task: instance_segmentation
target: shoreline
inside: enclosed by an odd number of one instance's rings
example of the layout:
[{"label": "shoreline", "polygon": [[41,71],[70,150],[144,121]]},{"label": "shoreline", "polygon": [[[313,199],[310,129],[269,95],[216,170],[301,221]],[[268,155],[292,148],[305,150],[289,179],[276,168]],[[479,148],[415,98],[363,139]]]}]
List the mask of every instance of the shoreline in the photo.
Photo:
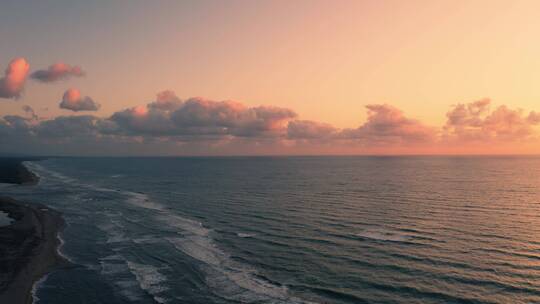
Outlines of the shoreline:
[{"label": "shoreline", "polygon": [[[62,242],[58,236],[65,226],[61,213],[42,204],[19,201],[9,197],[0,196],[0,211],[6,212],[14,221],[9,225],[0,227],[0,303],[27,304],[33,303],[35,296],[35,291],[40,287],[35,285],[43,281],[46,276],[53,271],[72,265],[69,261],[60,255],[59,250]],[[16,158],[1,158],[0,163],[0,169],[4,169],[0,175],[0,183],[12,183],[22,185],[36,185],[40,178],[22,164],[22,162],[30,159]]]}]

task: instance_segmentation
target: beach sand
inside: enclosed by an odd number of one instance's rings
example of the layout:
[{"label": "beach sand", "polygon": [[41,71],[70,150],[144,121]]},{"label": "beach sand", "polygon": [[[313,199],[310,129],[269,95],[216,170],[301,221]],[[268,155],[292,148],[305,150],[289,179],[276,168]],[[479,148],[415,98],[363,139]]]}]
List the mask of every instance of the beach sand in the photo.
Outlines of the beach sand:
[{"label": "beach sand", "polygon": [[[0,197],[0,210],[5,212],[15,221],[7,226],[0,227],[0,303],[19,304],[32,303],[32,288],[34,283],[51,271],[63,267],[71,265],[59,255],[57,249],[60,244],[58,234],[63,228],[65,224],[60,213],[43,205],[34,203],[29,204],[6,197]],[[7,164],[17,176],[8,176],[4,170],[1,181],[9,180],[21,184],[37,182],[37,177],[21,165],[22,161],[18,161],[20,168],[15,167],[11,164]],[[3,165],[6,166],[7,161],[3,159]]]}]

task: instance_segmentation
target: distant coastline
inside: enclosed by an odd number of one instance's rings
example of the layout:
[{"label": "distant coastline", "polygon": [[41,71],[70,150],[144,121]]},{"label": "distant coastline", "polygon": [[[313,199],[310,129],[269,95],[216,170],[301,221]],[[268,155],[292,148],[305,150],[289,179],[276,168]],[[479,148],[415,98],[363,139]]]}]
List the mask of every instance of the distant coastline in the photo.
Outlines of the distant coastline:
[{"label": "distant coastline", "polygon": [[[40,204],[29,204],[6,197],[0,197],[0,211],[5,212],[15,221],[7,226],[0,227],[0,303],[28,304],[33,302],[32,289],[34,284],[52,270],[69,265],[67,261],[57,253],[57,249],[60,244],[58,234],[63,228],[65,223],[60,213]],[[22,163],[30,158],[0,158],[0,182],[24,185],[38,184],[39,177],[26,168]]]}]

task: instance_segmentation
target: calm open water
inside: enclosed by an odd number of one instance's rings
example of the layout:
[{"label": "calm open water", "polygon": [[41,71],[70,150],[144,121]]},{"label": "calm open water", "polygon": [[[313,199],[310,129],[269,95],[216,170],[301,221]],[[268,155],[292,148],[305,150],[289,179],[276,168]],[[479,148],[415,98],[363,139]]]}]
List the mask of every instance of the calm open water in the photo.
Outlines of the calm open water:
[{"label": "calm open water", "polygon": [[61,236],[65,243],[59,250],[78,267],[52,273],[36,287],[36,303],[420,303],[540,303],[540,157],[233,157],[228,158],[57,158],[25,164],[43,178],[38,186],[1,185],[0,192],[13,197],[47,204],[63,213],[68,225]]}]

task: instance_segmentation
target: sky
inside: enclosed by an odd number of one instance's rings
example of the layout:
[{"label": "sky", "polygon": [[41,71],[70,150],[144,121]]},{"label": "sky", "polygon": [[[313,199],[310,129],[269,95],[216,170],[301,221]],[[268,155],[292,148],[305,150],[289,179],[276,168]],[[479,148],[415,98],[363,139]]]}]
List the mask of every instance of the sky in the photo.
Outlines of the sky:
[{"label": "sky", "polygon": [[345,1],[137,1],[19,1],[5,0],[0,3],[0,70],[6,70],[0,77],[0,153],[19,153],[69,155],[221,155],[282,154],[539,154],[540,94],[540,22],[538,1]]}]

